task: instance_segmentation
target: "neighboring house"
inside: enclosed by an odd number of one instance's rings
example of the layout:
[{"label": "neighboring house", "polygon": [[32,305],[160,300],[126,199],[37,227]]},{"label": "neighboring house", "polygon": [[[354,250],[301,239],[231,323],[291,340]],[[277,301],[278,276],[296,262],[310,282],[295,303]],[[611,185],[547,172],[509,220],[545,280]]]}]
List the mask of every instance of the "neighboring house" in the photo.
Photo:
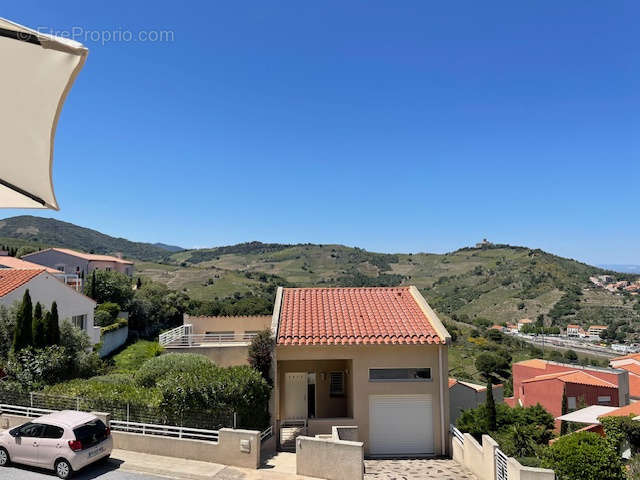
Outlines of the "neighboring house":
[{"label": "neighboring house", "polygon": [[574,324],[569,324],[566,328],[566,335],[569,337],[581,337],[581,338],[586,336],[586,334],[584,330],[581,326]]},{"label": "neighboring house", "polygon": [[[450,421],[453,425],[463,410],[476,408],[486,401],[486,386],[475,384],[469,382],[458,380],[454,378],[449,378],[448,382],[449,386],[450,410]],[[493,395],[495,403],[503,403],[503,384],[493,385]]]},{"label": "neighboring house", "polygon": [[[619,369],[608,369],[565,364],[536,359],[516,363],[512,365],[514,395],[513,399],[504,399],[509,405],[533,406],[539,403],[556,418],[562,414],[562,396],[566,394],[569,410],[573,410],[583,405],[624,406],[629,403],[629,376],[627,371]],[[558,429],[561,423],[555,422]]]},{"label": "neighboring house", "polygon": [[[25,269],[34,269],[38,270],[43,269],[43,266],[38,264],[26,261],[18,258],[5,255],[0,255],[0,268]],[[44,267],[44,270],[68,285],[78,290],[81,288],[81,283],[79,277],[75,274],[67,274],[54,268]]]},{"label": "neighboring house", "polygon": [[75,274],[82,278],[86,278],[94,269],[116,271],[132,276],[134,270],[134,266],[133,262],[125,260],[117,256],[90,254],[63,248],[51,248],[24,255],[23,259],[40,265],[56,269],[67,274]]},{"label": "neighboring house", "polygon": [[248,365],[248,348],[252,339],[259,331],[271,328],[272,316],[236,316],[230,317],[208,316],[190,316],[185,314],[183,320],[183,326],[160,335],[160,344],[171,353],[199,353],[208,357],[218,365],[223,366]]},{"label": "neighboring house", "polygon": [[278,444],[291,428],[308,435],[330,434],[333,426],[357,426],[359,440],[364,442],[366,455],[443,455],[447,453],[449,420],[448,347],[451,338],[439,319],[415,287],[361,288],[278,288],[272,317],[185,317],[185,325],[160,335],[160,342],[168,351],[201,352],[222,365],[246,364],[248,342],[256,331],[270,327],[276,341],[273,370],[273,393],[270,407]]},{"label": "neighboring house", "polygon": [[518,321],[517,326],[518,331],[520,331],[523,327],[523,326],[532,324],[534,322],[530,319],[526,318]]},{"label": "neighboring house", "polygon": [[100,342],[100,329],[94,327],[93,321],[96,302],[63,283],[43,269],[37,270],[0,269],[0,303],[10,307],[15,303],[21,301],[25,291],[29,290],[33,305],[39,302],[45,309],[49,310],[53,302],[57,302],[59,321],[68,320],[76,326],[86,331],[93,345]]},{"label": "neighboring house", "polygon": [[587,334],[590,336],[595,337],[600,337],[601,333],[606,330],[607,330],[608,327],[603,325],[593,325],[588,328]]},{"label": "neighboring house", "polygon": [[627,370],[629,377],[629,387],[630,399],[633,401],[640,401],[640,353],[636,353],[614,358],[610,360],[610,366],[613,368]]}]

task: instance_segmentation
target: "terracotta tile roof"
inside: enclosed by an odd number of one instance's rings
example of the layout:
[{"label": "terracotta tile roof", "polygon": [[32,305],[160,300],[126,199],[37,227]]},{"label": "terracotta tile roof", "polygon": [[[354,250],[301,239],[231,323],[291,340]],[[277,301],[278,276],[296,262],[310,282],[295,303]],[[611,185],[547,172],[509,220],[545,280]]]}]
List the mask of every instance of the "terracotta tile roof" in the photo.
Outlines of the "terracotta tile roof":
[{"label": "terracotta tile roof", "polygon": [[618,357],[617,357],[610,359],[610,362],[615,361],[623,360],[627,359],[631,359],[640,360],[640,353],[635,353],[626,355]]},{"label": "terracotta tile roof", "polygon": [[569,324],[568,323],[567,328],[580,328],[580,326],[576,324]]},{"label": "terracotta tile roof", "polygon": [[[63,253],[90,261],[100,261],[113,262],[125,264],[129,264],[133,265],[133,262],[114,256],[98,254],[93,254],[75,251],[75,250],[63,248],[51,248],[47,250],[57,251]],[[41,253],[39,252],[34,252],[34,253],[25,255],[24,257],[28,257],[34,254]]]},{"label": "terracotta tile roof", "polygon": [[423,311],[408,287],[366,287],[364,288],[287,288],[283,289],[277,340],[278,345],[333,345],[356,344],[439,344],[445,342],[437,333],[431,321]]},{"label": "terracotta tile roof", "polygon": [[450,388],[456,384],[457,382],[458,381],[454,378],[451,378],[451,376],[448,380],[448,387]]},{"label": "terracotta tile roof", "polygon": [[622,365],[615,368],[626,370],[637,375],[640,375],[640,364],[634,363],[629,363],[631,364]]},{"label": "terracotta tile roof", "polygon": [[635,417],[640,415],[640,402],[636,402],[612,411],[603,415],[597,418],[613,416],[627,416],[632,415]]},{"label": "terracotta tile roof", "polygon": [[522,383],[528,383],[553,379],[557,379],[565,383],[569,383],[605,387],[616,388],[618,387],[614,384],[601,379],[582,371],[570,371],[566,372],[560,372],[536,376],[522,381]]},{"label": "terracotta tile roof", "polygon": [[630,397],[636,398],[640,398],[640,376],[635,375],[631,373],[629,375],[629,393]]},{"label": "terracotta tile roof", "polygon": [[542,369],[546,369],[547,363],[545,360],[539,359],[529,359],[531,360],[526,360],[518,362],[514,365],[526,366],[527,367]]},{"label": "terracotta tile roof", "polygon": [[18,258],[9,256],[0,256],[0,265],[8,268],[19,269],[45,269],[48,273],[55,274],[59,274],[64,273],[53,268],[47,267],[30,262],[22,260]]},{"label": "terracotta tile roof", "polygon": [[44,272],[44,269],[35,270],[9,269],[0,269],[0,297],[2,297],[28,282],[33,278],[43,272]]}]

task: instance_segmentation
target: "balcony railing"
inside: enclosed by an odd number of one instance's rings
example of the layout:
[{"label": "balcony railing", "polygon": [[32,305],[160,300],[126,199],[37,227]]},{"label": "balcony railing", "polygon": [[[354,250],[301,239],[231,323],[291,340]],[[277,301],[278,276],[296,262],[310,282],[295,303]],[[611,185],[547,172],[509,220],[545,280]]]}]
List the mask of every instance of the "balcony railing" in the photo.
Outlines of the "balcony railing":
[{"label": "balcony railing", "polygon": [[191,325],[183,325],[160,335],[159,340],[160,345],[167,348],[192,347],[196,347],[209,344],[229,344],[236,343],[245,344],[250,342],[256,335],[256,333],[250,332],[236,333],[214,334],[210,333],[204,334],[195,334],[191,333]]}]

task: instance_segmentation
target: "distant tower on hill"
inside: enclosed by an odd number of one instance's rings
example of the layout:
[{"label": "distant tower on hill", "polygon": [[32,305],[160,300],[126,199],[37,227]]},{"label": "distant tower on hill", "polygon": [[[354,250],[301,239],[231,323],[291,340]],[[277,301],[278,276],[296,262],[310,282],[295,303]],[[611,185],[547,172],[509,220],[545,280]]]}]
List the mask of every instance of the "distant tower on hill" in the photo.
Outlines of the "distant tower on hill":
[{"label": "distant tower on hill", "polygon": [[488,247],[493,245],[493,243],[488,241],[485,237],[482,241],[483,242],[476,243],[475,247],[477,248],[481,248]]}]

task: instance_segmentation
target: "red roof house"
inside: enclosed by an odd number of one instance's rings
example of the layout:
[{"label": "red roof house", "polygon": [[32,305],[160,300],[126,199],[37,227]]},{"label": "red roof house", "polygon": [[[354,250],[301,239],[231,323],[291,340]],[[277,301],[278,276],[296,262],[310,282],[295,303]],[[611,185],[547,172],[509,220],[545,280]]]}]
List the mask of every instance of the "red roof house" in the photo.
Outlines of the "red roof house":
[{"label": "red roof house", "polygon": [[281,433],[281,427],[304,425],[308,436],[331,433],[332,426],[351,425],[358,426],[358,439],[364,442],[366,455],[441,455],[447,453],[449,416],[449,387],[447,353],[450,337],[440,320],[415,287],[346,288],[279,288],[276,299],[272,327],[276,340],[276,363],[274,385],[276,432]]}]

